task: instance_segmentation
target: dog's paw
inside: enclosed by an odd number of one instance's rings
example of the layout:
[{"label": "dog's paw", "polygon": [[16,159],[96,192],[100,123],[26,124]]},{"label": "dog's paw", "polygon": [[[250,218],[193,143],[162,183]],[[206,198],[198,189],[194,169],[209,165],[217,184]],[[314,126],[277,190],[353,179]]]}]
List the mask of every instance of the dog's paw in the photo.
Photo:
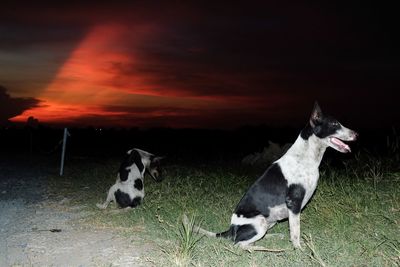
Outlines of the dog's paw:
[{"label": "dog's paw", "polygon": [[300,243],[300,241],[296,242],[292,242],[294,249],[295,249],[298,250],[296,249],[303,251],[303,249]]},{"label": "dog's paw", "polygon": [[100,209],[106,209],[107,206],[106,205],[97,203],[96,206]]},{"label": "dog's paw", "polygon": [[300,242],[300,238],[291,238],[291,240],[292,244],[295,249],[299,249],[302,250]]}]

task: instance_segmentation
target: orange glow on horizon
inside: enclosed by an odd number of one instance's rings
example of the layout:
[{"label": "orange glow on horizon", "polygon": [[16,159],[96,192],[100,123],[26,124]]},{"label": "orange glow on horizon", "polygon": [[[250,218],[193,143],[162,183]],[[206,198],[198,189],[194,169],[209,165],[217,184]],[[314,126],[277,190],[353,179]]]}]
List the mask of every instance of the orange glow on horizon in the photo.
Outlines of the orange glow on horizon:
[{"label": "orange glow on horizon", "polygon": [[[134,92],[125,92],[117,86],[118,81],[114,81],[118,74],[113,68],[113,65],[131,65],[135,64],[132,54],[127,55],[121,48],[120,52],[118,46],[123,40],[124,35],[128,29],[119,25],[107,25],[94,27],[82,42],[71,54],[69,58],[60,69],[54,79],[47,87],[42,94],[36,97],[43,101],[41,106],[27,110],[22,114],[11,119],[12,121],[21,122],[25,122],[31,115],[43,122],[55,123],[72,121],[81,116],[88,116],[93,115],[102,116],[124,114],[123,112],[111,112],[102,110],[101,106],[105,106],[123,102],[130,98],[134,97],[134,93],[148,94],[147,86],[137,77],[131,77],[129,83],[132,88],[139,88],[133,90]],[[144,28],[138,30],[137,40],[139,43],[146,33]]]},{"label": "orange glow on horizon", "polygon": [[[44,120],[42,121],[53,122],[72,121],[78,118],[83,114],[89,115],[123,115],[123,112],[104,112],[101,108],[97,107],[79,106],[75,105],[59,104],[54,104],[48,105],[45,104],[32,110],[37,114],[41,114],[45,116],[41,117]],[[37,118],[39,117],[34,116]]]},{"label": "orange glow on horizon", "polygon": [[[166,115],[181,116],[171,111],[162,110],[163,107],[182,109],[197,109],[201,113],[210,108],[221,108],[228,101],[224,98],[205,96],[184,96],[176,90],[163,88],[162,93],[155,90],[159,85],[152,84],[146,77],[134,76],[124,72],[124,68],[133,68],[140,67],[140,61],[135,56],[134,46],[144,43],[151,36],[157,33],[157,29],[150,26],[137,26],[129,29],[121,25],[112,24],[94,27],[74,50],[58,72],[52,81],[40,95],[35,97],[43,102],[39,107],[32,108],[11,119],[16,122],[26,122],[29,117],[33,116],[41,122],[53,124],[72,123],[86,117],[105,117],[109,116],[115,119],[120,116],[122,121],[133,116],[143,116],[142,112],[137,114],[131,109],[137,107],[138,109],[155,107],[155,111],[146,113],[149,119]],[[129,47],[124,46],[125,37],[130,39]],[[109,107],[117,107],[118,112],[110,111]],[[124,112],[124,106],[130,111]],[[156,109],[161,107],[162,111]]]}]

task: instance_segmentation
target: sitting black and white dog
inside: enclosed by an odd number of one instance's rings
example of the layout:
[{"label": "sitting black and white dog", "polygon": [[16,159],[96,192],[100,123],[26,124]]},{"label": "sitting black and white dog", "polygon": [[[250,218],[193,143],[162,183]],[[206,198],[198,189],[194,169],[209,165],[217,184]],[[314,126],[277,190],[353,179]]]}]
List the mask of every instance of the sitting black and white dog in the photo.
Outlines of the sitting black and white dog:
[{"label": "sitting black and white dog", "polygon": [[[329,116],[324,116],[316,102],[308,123],[302,131],[295,142],[285,154],[271,165],[265,172],[247,191],[238,204],[232,216],[230,228],[226,231],[221,233],[215,233],[196,227],[197,231],[206,235],[214,237],[223,237],[232,239],[234,243],[245,249],[264,250],[261,247],[250,246],[255,242],[264,237],[267,231],[279,221],[288,218],[290,231],[290,239],[295,248],[300,248],[300,212],[308,202],[316,189],[319,176],[319,166],[327,146],[345,154],[351,151],[349,146],[342,141],[353,141],[357,139],[357,133],[343,126],[335,119]],[[189,221],[185,215],[184,222]]]},{"label": "sitting black and white dog", "polygon": [[109,203],[113,201],[121,208],[133,208],[139,205],[143,200],[145,194],[144,191],[144,177],[145,173],[149,174],[155,181],[159,182],[163,180],[161,173],[160,164],[161,157],[157,157],[150,153],[139,149],[134,148],[128,151],[126,156],[119,169],[116,182],[109,190],[107,196],[106,201],[102,204],[97,204],[96,206],[101,209],[106,209]]}]

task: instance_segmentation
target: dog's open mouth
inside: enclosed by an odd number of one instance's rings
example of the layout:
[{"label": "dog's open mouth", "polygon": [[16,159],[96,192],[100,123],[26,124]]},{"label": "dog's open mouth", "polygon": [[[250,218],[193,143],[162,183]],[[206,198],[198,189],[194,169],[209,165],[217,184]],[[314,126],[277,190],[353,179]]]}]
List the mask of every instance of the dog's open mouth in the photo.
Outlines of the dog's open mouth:
[{"label": "dog's open mouth", "polygon": [[350,147],[341,140],[335,137],[331,137],[330,140],[332,147],[339,151],[343,153],[347,153],[351,152],[351,151]]}]

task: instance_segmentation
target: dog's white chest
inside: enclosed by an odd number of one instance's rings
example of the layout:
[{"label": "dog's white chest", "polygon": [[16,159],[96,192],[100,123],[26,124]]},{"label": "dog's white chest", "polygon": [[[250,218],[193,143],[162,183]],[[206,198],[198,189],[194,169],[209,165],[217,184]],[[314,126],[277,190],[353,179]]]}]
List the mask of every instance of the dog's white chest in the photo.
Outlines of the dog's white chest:
[{"label": "dog's white chest", "polygon": [[288,186],[292,184],[299,184],[303,186],[305,190],[305,195],[302,204],[302,208],[306,205],[316,189],[319,177],[319,165],[312,161],[308,161],[303,158],[294,157],[290,156],[287,156],[282,158],[277,162],[281,168],[283,174],[288,183]]}]

